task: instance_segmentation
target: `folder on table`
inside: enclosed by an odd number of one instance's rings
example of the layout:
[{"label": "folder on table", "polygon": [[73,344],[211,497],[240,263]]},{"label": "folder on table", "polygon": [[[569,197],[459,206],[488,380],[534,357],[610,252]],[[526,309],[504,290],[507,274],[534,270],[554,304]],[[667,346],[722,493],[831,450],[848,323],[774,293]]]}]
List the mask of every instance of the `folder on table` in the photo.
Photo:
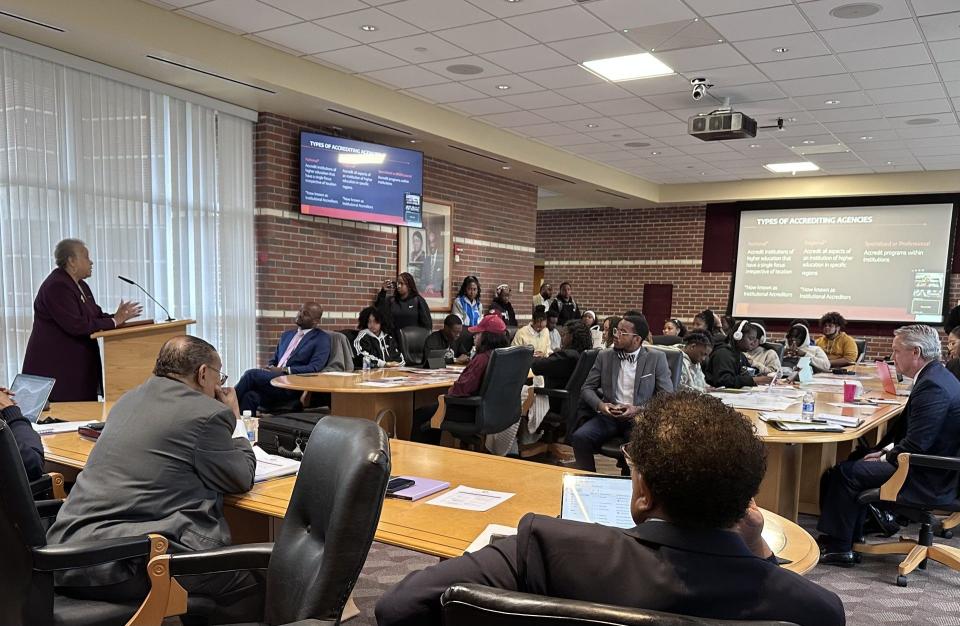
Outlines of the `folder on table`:
[{"label": "folder on table", "polygon": [[398,476],[394,478],[404,478],[415,481],[413,485],[389,495],[387,497],[416,501],[425,497],[446,489],[450,486],[450,482],[435,480],[413,476]]}]

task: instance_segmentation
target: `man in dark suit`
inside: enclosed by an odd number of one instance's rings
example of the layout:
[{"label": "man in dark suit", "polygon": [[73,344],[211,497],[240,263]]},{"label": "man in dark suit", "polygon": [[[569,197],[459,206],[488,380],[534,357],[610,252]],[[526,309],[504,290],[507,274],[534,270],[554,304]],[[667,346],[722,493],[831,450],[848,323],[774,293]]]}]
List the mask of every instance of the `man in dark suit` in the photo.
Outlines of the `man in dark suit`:
[{"label": "man in dark suit", "polygon": [[[169,539],[171,551],[180,552],[215,548],[230,544],[230,529],[223,515],[223,496],[248,491],[253,485],[256,463],[251,445],[244,436],[235,437],[239,413],[234,390],[223,387],[222,362],[214,347],[197,337],[183,336],[170,339],[160,350],[152,377],[117,400],[81,474],[47,534],[49,544],[71,543],[158,533]],[[143,561],[130,560],[57,573],[55,581],[63,593],[77,597],[115,601],[143,599],[149,587]],[[180,581],[191,593],[210,596],[224,607],[256,598],[256,582],[248,572],[230,572],[205,576],[192,576]]]},{"label": "man in dark suit", "polygon": [[[876,448],[861,458],[862,450],[855,451],[851,458],[828,471],[821,481],[821,514],[817,528],[823,533],[819,539],[822,551],[821,562],[852,567],[856,560],[851,546],[861,536],[866,507],[857,503],[857,496],[862,491],[880,486],[891,477],[897,467],[897,455],[903,452],[941,456],[956,456],[960,450],[960,382],[940,363],[941,347],[937,331],[930,326],[910,325],[894,330],[893,357],[898,372],[915,380],[910,396],[899,418]],[[907,502],[936,505],[952,503],[956,497],[958,484],[956,473],[924,468],[911,468],[898,499]]]},{"label": "man in dark suit", "polygon": [[281,389],[271,386],[271,380],[282,375],[311,373],[320,372],[327,364],[329,358],[331,342],[330,338],[319,326],[323,311],[321,305],[315,302],[307,302],[301,306],[295,321],[298,329],[283,332],[273,357],[265,368],[247,370],[235,387],[241,411],[250,411],[255,415],[259,407],[269,407],[282,405],[297,401],[302,392]]},{"label": "man in dark suit", "polygon": [[575,455],[577,468],[595,472],[594,454],[599,451],[603,443],[614,436],[626,437],[639,410],[657,393],[674,391],[671,374],[663,351],[643,349],[642,344],[649,331],[647,320],[641,315],[627,315],[618,324],[614,332],[614,349],[601,351],[582,388],[581,395],[582,405],[578,420],[586,419],[582,426],[574,429],[570,439]]},{"label": "man in dark suit", "polygon": [[93,262],[84,243],[76,239],[66,239],[59,242],[54,251],[56,267],[41,284],[34,301],[34,320],[22,368],[23,373],[55,378],[56,382],[50,397],[51,402],[86,401],[97,400],[102,388],[102,371],[99,348],[96,340],[90,338],[91,333],[113,329],[130,319],[139,316],[142,310],[138,303],[121,301],[116,313],[106,313],[98,306],[90,289],[85,280],[92,275]]},{"label": "man in dark suit", "polygon": [[629,509],[637,526],[627,530],[530,514],[521,519],[517,536],[503,539],[480,550],[409,575],[377,602],[376,614],[378,626],[441,625],[440,596],[453,583],[474,583],[554,597],[678,613],[700,617],[741,621],[780,620],[805,626],[841,626],[845,619],[840,598],[815,583],[778,566],[774,555],[762,537],[763,517],[752,501],[765,472],[764,448],[749,420],[717,399],[691,391],[654,396],[638,418],[627,451],[634,486]]}]

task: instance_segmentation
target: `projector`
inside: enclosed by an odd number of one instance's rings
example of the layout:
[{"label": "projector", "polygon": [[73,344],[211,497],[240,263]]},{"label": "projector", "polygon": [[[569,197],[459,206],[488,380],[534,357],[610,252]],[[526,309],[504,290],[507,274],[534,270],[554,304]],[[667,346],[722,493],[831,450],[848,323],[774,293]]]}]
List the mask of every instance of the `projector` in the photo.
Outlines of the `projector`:
[{"label": "projector", "polygon": [[688,134],[704,141],[716,141],[755,137],[757,133],[757,121],[742,113],[729,111],[701,114],[688,118]]}]

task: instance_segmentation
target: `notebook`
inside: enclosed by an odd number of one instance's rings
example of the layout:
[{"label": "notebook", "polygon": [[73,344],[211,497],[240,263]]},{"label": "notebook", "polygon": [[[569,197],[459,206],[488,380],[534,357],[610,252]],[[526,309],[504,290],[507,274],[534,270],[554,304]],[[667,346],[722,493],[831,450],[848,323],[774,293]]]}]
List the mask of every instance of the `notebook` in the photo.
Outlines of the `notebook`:
[{"label": "notebook", "polygon": [[404,478],[415,481],[413,485],[389,495],[386,497],[415,501],[449,488],[450,482],[435,480],[413,476],[397,476],[394,478]]},{"label": "notebook", "polygon": [[31,422],[36,423],[40,414],[44,410],[56,380],[53,378],[22,374],[17,374],[11,386],[10,390],[18,407],[20,408],[21,414]]},{"label": "notebook", "polygon": [[630,508],[632,493],[632,482],[630,477],[595,475],[564,474],[561,498],[561,519],[600,524],[620,528],[633,528],[636,524],[632,518]]}]

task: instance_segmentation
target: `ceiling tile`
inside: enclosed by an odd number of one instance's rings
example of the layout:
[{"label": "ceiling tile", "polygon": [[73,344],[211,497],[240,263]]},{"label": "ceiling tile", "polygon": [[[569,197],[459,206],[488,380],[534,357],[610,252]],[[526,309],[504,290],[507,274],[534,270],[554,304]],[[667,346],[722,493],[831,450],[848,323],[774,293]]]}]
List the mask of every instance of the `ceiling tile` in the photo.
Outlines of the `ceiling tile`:
[{"label": "ceiling tile", "polygon": [[931,61],[924,44],[911,44],[907,45],[844,53],[837,55],[839,59],[849,71],[855,72],[860,71],[910,66],[930,63]]},{"label": "ceiling tile", "polygon": [[793,6],[779,6],[775,7],[717,16],[707,18],[709,23],[727,39],[733,42],[758,38],[807,32],[811,31],[809,24],[799,10]]},{"label": "ceiling tile", "polygon": [[[577,132],[585,133],[597,139],[606,139],[612,141],[617,141],[622,138],[622,133],[631,133],[636,134],[636,132],[613,119],[604,117],[596,117],[576,121],[566,122],[563,124],[568,128]],[[620,135],[611,139],[607,138],[612,135]]]},{"label": "ceiling tile", "polygon": [[960,97],[960,81],[952,81],[944,83],[949,95],[952,97]]},{"label": "ceiling tile", "polygon": [[[483,77],[503,75],[508,74],[508,71],[482,58],[474,56],[457,58],[421,64],[421,67],[442,75],[452,80],[461,81],[476,79]],[[467,75],[451,72],[448,67],[470,65],[480,68],[481,71],[475,74]]]},{"label": "ceiling tile", "polygon": [[653,126],[645,126],[642,132],[649,137],[654,138],[658,138],[686,134],[687,130],[687,125],[685,121],[681,122],[675,120],[667,124],[661,124]]},{"label": "ceiling tile", "polygon": [[599,2],[584,4],[585,8],[615,29],[627,29],[683,20],[692,20],[698,16],[678,0],[603,0]]},{"label": "ceiling tile", "polygon": [[666,76],[621,82],[620,86],[634,94],[642,96],[675,92],[686,89],[689,90],[690,86],[689,80],[679,75],[670,75]]},{"label": "ceiling tile", "polygon": [[607,33],[549,43],[551,48],[571,59],[579,63],[586,61],[641,53],[646,51],[619,33]]},{"label": "ceiling tile", "polygon": [[[489,96],[500,97],[527,93],[541,91],[542,87],[517,75],[504,75],[506,76],[488,77],[472,80],[462,81],[462,84],[478,90]],[[501,89],[500,86],[506,86],[510,89]]]},{"label": "ceiling tile", "polygon": [[600,143],[597,139],[581,133],[569,133],[562,135],[553,135],[540,138],[540,141],[553,145],[560,146],[574,146],[579,145]]},{"label": "ceiling tile", "polygon": [[856,121],[883,117],[882,112],[875,106],[866,106],[862,107],[851,107],[816,111],[816,119],[825,124],[830,122],[849,121]]},{"label": "ceiling tile", "polygon": [[536,114],[525,111],[519,111],[482,116],[476,118],[497,126],[510,127],[538,124],[546,122],[544,118]]},{"label": "ceiling tile", "polygon": [[680,50],[672,50],[654,55],[678,73],[697,69],[701,70],[721,67],[736,66],[748,63],[731,45],[725,43]]},{"label": "ceiling tile", "polygon": [[913,126],[906,126],[895,130],[901,138],[910,139],[930,137],[951,136],[960,135],[960,126],[954,124],[949,125]]},{"label": "ceiling tile", "polygon": [[568,134],[572,130],[568,127],[558,123],[546,123],[527,126],[518,126],[511,129],[514,131],[530,137],[544,137],[552,135],[557,135]]},{"label": "ceiling tile", "polygon": [[375,71],[361,74],[362,77],[372,79],[378,82],[400,89],[405,89],[448,82],[446,78],[416,66],[405,66],[396,68]]},{"label": "ceiling tile", "polygon": [[403,0],[395,3],[383,5],[382,10],[389,13],[395,17],[417,25],[423,29],[429,31],[466,25],[491,20],[494,16],[463,0],[445,0],[438,2],[431,0]]},{"label": "ceiling tile", "polygon": [[[657,108],[663,110],[678,110],[697,106],[692,99],[688,90],[666,94],[649,95],[644,99]],[[711,100],[699,106],[703,110],[714,106],[715,102]]]},{"label": "ceiling tile", "polygon": [[[960,10],[955,12],[937,15],[926,16],[919,19],[921,29],[927,41],[933,41],[956,40],[960,35]],[[960,44],[960,42],[954,41],[955,45]]]},{"label": "ceiling tile", "polygon": [[573,5],[573,0],[525,0],[522,2],[504,2],[504,0],[469,0],[473,5],[501,18],[541,11]]},{"label": "ceiling tile", "polygon": [[864,89],[895,87],[935,82],[939,82],[939,77],[933,64],[916,66],[865,71],[855,73],[854,77]]},{"label": "ceiling tile", "polygon": [[484,94],[475,90],[458,83],[447,83],[414,88],[406,90],[430,101],[440,103],[454,102],[464,100],[484,98]]},{"label": "ceiling tile", "polygon": [[523,73],[524,77],[546,88],[561,88],[604,83],[603,79],[577,65],[567,65],[569,66],[527,72]]},{"label": "ceiling tile", "polygon": [[[852,132],[836,133],[836,138],[856,151],[869,146],[872,142],[893,141],[897,141],[902,138],[893,130],[875,130],[870,132]],[[862,137],[870,137],[866,140]]]},{"label": "ceiling tile", "polygon": [[483,57],[509,70],[517,73],[564,66],[569,64],[573,60],[544,45],[538,45],[487,53]]},{"label": "ceiling tile", "polygon": [[816,111],[823,110],[831,110],[839,108],[848,107],[868,106],[875,103],[862,91],[853,91],[851,92],[844,92],[830,95],[830,100],[838,100],[839,104],[826,104],[825,96],[821,95],[805,96],[794,97],[794,101],[808,110]]},{"label": "ceiling tile", "polygon": [[923,116],[935,114],[952,114],[952,107],[950,101],[946,99],[931,100],[910,102],[903,102],[878,105],[881,110],[886,117],[917,116]]},{"label": "ceiling tile", "polygon": [[820,33],[835,52],[846,52],[918,43],[921,43],[921,36],[913,20],[900,20],[820,31]]},{"label": "ceiling tile", "polygon": [[614,116],[614,119],[630,127],[641,128],[649,126],[665,125],[677,121],[677,118],[667,113],[660,111],[646,113],[632,114],[621,116]]},{"label": "ceiling tile", "polygon": [[884,118],[878,117],[863,119],[856,119],[844,121],[830,121],[825,124],[828,129],[834,133],[849,132],[866,132],[876,130],[882,130],[891,128],[890,122]]},{"label": "ceiling tile", "polygon": [[572,87],[557,89],[556,92],[579,103],[587,103],[618,99],[627,97],[631,94],[614,83],[603,83],[603,84]]},{"label": "ceiling tile", "polygon": [[412,63],[418,64],[441,60],[467,56],[468,52],[441,39],[432,34],[426,33],[418,35],[389,40],[372,44],[377,49]]},{"label": "ceiling tile", "polygon": [[943,87],[940,83],[934,83],[922,85],[914,85],[902,87],[894,87],[882,89],[876,89],[868,90],[867,93],[874,103],[881,104],[900,102],[907,102],[919,100],[931,100],[945,97],[945,91]]},{"label": "ceiling tile", "polygon": [[276,44],[300,54],[312,54],[357,45],[358,42],[328,30],[309,22],[301,23],[260,32],[249,37],[264,40],[272,44]]},{"label": "ceiling tile", "polygon": [[321,3],[314,0],[261,0],[261,1],[306,20],[313,20],[333,15],[368,8],[365,4],[357,0],[325,0]]},{"label": "ceiling tile", "polygon": [[819,0],[812,2],[804,2],[800,4],[800,8],[818,30],[848,27],[847,26],[913,18],[909,8],[904,0],[870,0],[870,3],[880,7],[880,11],[870,16],[853,19],[839,18],[829,15],[831,11],[842,5],[851,4],[850,0]]},{"label": "ceiling tile", "polygon": [[956,0],[911,0],[912,5],[917,15],[922,16],[940,13],[944,13],[956,10]]},{"label": "ceiling tile", "polygon": [[938,68],[944,81],[953,81],[960,80],[960,61],[951,61],[953,62],[939,63]]},{"label": "ceiling tile", "polygon": [[779,81],[793,79],[846,73],[845,69],[835,56],[831,55],[763,63],[757,64],[758,68],[773,80]]},{"label": "ceiling tile", "polygon": [[609,32],[612,29],[580,6],[571,6],[537,13],[506,18],[506,22],[541,42],[549,42]]},{"label": "ceiling tile", "polygon": [[686,4],[703,16],[709,16],[730,13],[742,12],[765,8],[792,4],[790,0],[686,0]]},{"label": "ceiling tile", "polygon": [[312,57],[324,62],[333,64],[353,72],[367,72],[405,65],[404,61],[368,46],[355,46],[317,54]]},{"label": "ceiling tile", "polygon": [[261,3],[256,0],[214,0],[190,6],[186,9],[176,10],[177,13],[200,16],[226,26],[234,32],[247,33],[275,28],[295,23],[299,20],[292,15],[279,10],[274,7]]},{"label": "ceiling tile", "polygon": [[[637,146],[627,146],[626,143],[647,143],[648,145],[643,147],[649,147],[653,140],[648,138],[642,133],[634,129],[624,127],[608,130],[603,130],[599,131],[587,130],[587,134],[602,141],[632,149]],[[613,120],[608,121],[616,123]]]},{"label": "ceiling tile", "polygon": [[537,44],[535,40],[509,25],[501,21],[488,22],[439,31],[434,34],[473,53],[484,53]]},{"label": "ceiling tile", "polygon": [[738,106],[749,106],[753,108],[762,107],[761,102],[783,99],[785,95],[781,89],[772,83],[756,83],[758,84],[733,86],[727,89],[714,89],[714,95],[718,97],[730,97],[732,103]]},{"label": "ceiling tile", "polygon": [[[605,143],[599,143],[595,144],[589,144],[577,147],[576,152],[579,154],[590,155],[606,153],[611,151],[611,144]],[[630,133],[636,133],[631,129],[625,129],[625,132]]]},{"label": "ceiling tile", "polygon": [[539,91],[531,93],[500,97],[502,100],[522,109],[530,109],[545,108],[561,106],[572,104],[574,101],[564,97],[553,91]]},{"label": "ceiling tile", "polygon": [[767,77],[753,65],[741,65],[737,66],[717,68],[688,70],[684,73],[691,77],[705,77],[714,85],[714,89],[721,89],[733,86],[759,83],[768,81]]},{"label": "ceiling tile", "polygon": [[859,86],[849,74],[839,74],[838,75],[778,81],[778,85],[789,95],[794,96],[840,93],[859,89]]},{"label": "ceiling tile", "polygon": [[889,117],[888,121],[893,128],[898,129],[902,129],[923,128],[928,130],[940,126],[951,126],[956,124],[956,119],[951,115],[925,115],[922,117],[934,119],[934,123],[927,125],[915,126],[908,123],[917,116]]},{"label": "ceiling tile", "polygon": [[[368,43],[412,35],[423,32],[419,29],[378,9],[370,8],[364,10],[323,18],[315,22],[335,32],[347,35],[362,42]],[[375,31],[365,31],[360,28],[365,25],[370,25],[376,27]]]},{"label": "ceiling tile", "polygon": [[[830,50],[825,46],[819,36],[814,33],[800,33],[789,35],[735,42],[734,47],[750,61],[756,63],[820,56],[830,54]],[[779,48],[787,48],[786,52],[780,53],[775,50]]]},{"label": "ceiling tile", "polygon": [[599,113],[605,115],[623,115],[648,112],[656,110],[656,108],[645,100],[638,97],[632,97],[621,99],[590,103],[588,106]]},{"label": "ceiling tile", "polygon": [[704,20],[684,20],[620,30],[626,37],[646,50],[663,52],[669,50],[691,48],[714,44],[723,39],[722,35],[718,32]]},{"label": "ceiling tile", "polygon": [[449,103],[448,106],[469,115],[485,115],[489,114],[516,111],[517,108],[507,103],[501,101],[495,98],[485,98],[481,99]]},{"label": "ceiling tile", "polygon": [[596,112],[586,106],[579,104],[574,105],[546,108],[537,110],[537,115],[552,121],[561,122],[583,119],[588,119],[596,116]]},{"label": "ceiling tile", "polygon": [[939,41],[937,42],[931,42],[929,45],[932,55],[937,62],[944,62],[960,60],[960,48],[955,41]]}]

